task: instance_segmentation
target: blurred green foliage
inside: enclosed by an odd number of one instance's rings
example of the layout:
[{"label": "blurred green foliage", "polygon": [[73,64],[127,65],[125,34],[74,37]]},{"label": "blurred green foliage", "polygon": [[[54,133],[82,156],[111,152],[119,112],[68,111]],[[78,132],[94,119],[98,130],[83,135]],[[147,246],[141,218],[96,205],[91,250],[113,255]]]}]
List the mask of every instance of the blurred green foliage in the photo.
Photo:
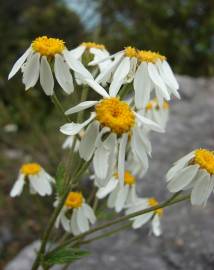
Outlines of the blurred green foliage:
[{"label": "blurred green foliage", "polygon": [[176,71],[181,74],[188,74],[194,76],[214,76],[214,0],[208,0],[132,0],[128,1],[120,0],[109,1],[103,0],[93,0],[97,5],[97,9],[100,14],[101,21],[100,26],[100,36],[107,46],[116,51],[121,49],[121,46],[133,45],[141,49],[149,49],[157,51],[167,56],[168,60]]}]

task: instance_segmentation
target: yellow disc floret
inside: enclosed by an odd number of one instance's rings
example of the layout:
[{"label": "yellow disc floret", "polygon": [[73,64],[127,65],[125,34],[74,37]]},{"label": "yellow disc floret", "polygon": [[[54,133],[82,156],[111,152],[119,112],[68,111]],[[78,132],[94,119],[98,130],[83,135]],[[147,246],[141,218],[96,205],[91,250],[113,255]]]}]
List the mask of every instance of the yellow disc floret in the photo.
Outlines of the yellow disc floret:
[{"label": "yellow disc floret", "polygon": [[88,49],[92,48],[101,49],[105,49],[105,45],[96,43],[94,42],[83,42],[81,45],[86,47]]},{"label": "yellow disc floret", "polygon": [[119,100],[121,99],[114,97],[110,98],[107,98],[100,101],[96,106],[96,118],[100,123],[103,126],[108,127],[112,130],[111,131],[119,135],[130,132],[130,131],[134,125],[135,121],[135,116],[129,105],[125,102]]},{"label": "yellow disc floret", "polygon": [[158,53],[150,51],[140,50],[137,55],[138,60],[142,61],[140,62],[154,63],[158,60],[162,61],[167,59],[166,58],[166,57]]},{"label": "yellow disc floret", "polygon": [[[131,171],[125,171],[124,176],[124,183],[131,186],[132,184],[133,186],[136,182],[136,180],[135,177],[129,172]],[[119,177],[118,172],[114,174],[115,178],[118,179]]]},{"label": "yellow disc floret", "polygon": [[204,169],[210,174],[214,174],[214,152],[204,149],[197,149],[195,152],[195,154],[194,163],[199,165],[202,169]]},{"label": "yellow disc floret", "polygon": [[21,173],[27,176],[31,175],[35,175],[38,174],[41,170],[41,166],[39,164],[35,163],[25,163],[27,164],[23,164],[20,170]]},{"label": "yellow disc floret", "polygon": [[128,58],[137,57],[138,53],[138,50],[136,48],[129,46],[130,47],[125,47],[124,52],[125,56],[130,57]]},{"label": "yellow disc floret", "polygon": [[83,196],[81,192],[70,192],[67,197],[66,201],[65,202],[65,206],[66,206],[70,208],[78,208],[82,206],[84,200]]},{"label": "yellow disc floret", "polygon": [[48,38],[47,36],[43,36],[35,39],[32,43],[32,49],[36,52],[40,53],[41,55],[49,57],[53,57],[54,55],[62,53],[62,52],[65,48],[64,41],[60,39],[54,38]]},{"label": "yellow disc floret", "polygon": [[[155,98],[151,100],[147,103],[146,108],[147,111],[154,109],[160,110],[158,109],[160,109],[160,105],[158,103],[157,99]],[[166,110],[169,109],[169,103],[165,101],[164,100],[162,107],[162,109]]]},{"label": "yellow disc floret", "polygon": [[[155,198],[151,197],[153,198],[149,198],[148,201],[149,206],[154,207],[160,204],[158,202]],[[154,213],[160,216],[163,214],[163,208],[158,208],[160,209],[157,209],[153,212],[156,212]]]}]

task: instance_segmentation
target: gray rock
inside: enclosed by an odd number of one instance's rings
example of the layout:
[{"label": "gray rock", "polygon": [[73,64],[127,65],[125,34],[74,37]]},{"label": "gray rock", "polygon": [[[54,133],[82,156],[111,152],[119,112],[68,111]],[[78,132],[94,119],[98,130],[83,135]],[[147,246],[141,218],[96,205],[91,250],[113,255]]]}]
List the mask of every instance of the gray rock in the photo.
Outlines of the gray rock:
[{"label": "gray rock", "polygon": [[[78,262],[74,263],[70,269],[75,270],[109,269],[126,270],[138,270],[142,269],[147,270],[187,270],[214,270],[214,235],[213,231],[214,225],[214,201],[212,197],[205,209],[192,207],[187,203],[181,203],[179,206],[166,209],[163,218],[163,226],[164,234],[158,238],[148,235],[148,226],[136,231],[130,230],[113,237],[97,242],[84,247],[90,249],[92,255]],[[185,76],[177,76],[181,87],[181,100],[173,100],[171,107],[171,115],[166,135],[152,134],[153,148],[152,158],[149,171],[145,178],[138,183],[138,192],[145,196],[155,195],[159,200],[163,200],[169,196],[166,187],[164,175],[173,162],[195,148],[203,147],[214,148],[214,79],[205,79],[201,78],[195,79]],[[34,255],[35,243],[26,248],[9,264],[5,270],[29,270]]]}]

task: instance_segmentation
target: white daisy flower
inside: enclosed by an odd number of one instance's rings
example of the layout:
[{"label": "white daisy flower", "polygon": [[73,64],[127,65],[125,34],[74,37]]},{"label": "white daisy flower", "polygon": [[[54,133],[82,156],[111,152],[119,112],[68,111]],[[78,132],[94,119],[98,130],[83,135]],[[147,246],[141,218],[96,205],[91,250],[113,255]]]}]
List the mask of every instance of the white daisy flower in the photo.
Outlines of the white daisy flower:
[{"label": "white daisy flower", "polygon": [[[133,229],[137,229],[139,228],[148,222],[151,221],[151,226],[152,232],[155,236],[159,236],[163,233],[162,232],[160,221],[160,218],[163,214],[163,209],[162,208],[143,214],[130,219],[132,222],[133,220],[132,227]],[[154,198],[138,198],[138,199],[134,205],[129,206],[126,212],[127,215],[132,213],[146,209],[152,207],[156,206],[159,204],[157,200]]]},{"label": "white daisy flower", "polygon": [[[131,147],[140,160],[144,163],[147,156],[147,140],[145,140],[140,128],[143,125],[149,126],[151,129],[162,132],[163,130],[154,122],[138,114],[125,102],[115,97],[111,97],[107,98],[104,98],[99,101],[85,101],[70,109],[65,114],[71,114],[95,106],[95,110],[87,120],[82,123],[69,123],[64,125],[59,129],[62,133],[70,136],[79,133],[83,128],[87,127],[85,134],[81,141],[79,148],[80,157],[87,161],[93,157],[93,163],[96,177],[100,179],[100,184],[106,185],[105,180],[113,165],[117,163],[120,182],[123,183],[124,177],[125,155],[127,145],[129,137],[131,137]],[[111,175],[115,172],[111,171]]]},{"label": "white daisy flower", "polygon": [[191,203],[194,205],[201,205],[205,206],[209,197],[214,189],[214,152],[204,149],[198,149],[193,151],[182,158],[175,163],[173,167],[169,170],[166,176],[168,182],[169,182],[167,186],[170,192],[177,192],[183,190],[192,189],[191,194]]},{"label": "white daisy flower", "polygon": [[10,193],[10,196],[13,197],[19,196],[22,192],[25,184],[29,183],[30,192],[34,194],[37,193],[41,196],[50,195],[52,194],[52,185],[55,181],[54,180],[39,164],[35,163],[27,163],[21,166],[20,170],[19,175]]},{"label": "white daisy flower", "polygon": [[23,75],[23,82],[27,91],[30,88],[35,86],[39,78],[40,79],[40,83],[46,95],[54,95],[54,80],[51,67],[53,64],[53,69],[56,79],[61,87],[67,94],[71,94],[74,91],[73,78],[70,70],[72,70],[78,74],[78,79],[87,84],[96,91],[104,96],[107,95],[106,91],[96,82],[94,81],[93,77],[89,71],[84,67],[80,61],[71,56],[65,45],[63,40],[58,39],[54,38],[49,38],[46,36],[36,38],[31,45],[21,57],[17,60],[12,69],[8,77],[8,79],[12,78],[20,69],[22,69]]},{"label": "white daisy flower", "polygon": [[[56,228],[59,228],[60,224],[61,224],[65,231],[70,232],[74,235],[79,235],[77,234],[83,233],[89,230],[90,228],[90,224],[94,224],[96,222],[96,218],[93,209],[86,203],[84,198],[81,192],[70,192],[60,213],[57,219],[55,224]],[[55,206],[57,205],[56,203]]]},{"label": "white daisy flower", "polygon": [[92,60],[97,61],[101,61],[98,65],[100,72],[104,71],[108,65],[112,63],[111,59],[110,59],[103,61],[102,60],[108,57],[109,57],[109,53],[106,49],[105,45],[96,43],[94,42],[84,42],[77,47],[77,48],[70,50],[70,54],[75,58],[81,61],[83,60],[83,58],[84,54],[88,54],[89,52],[89,57],[92,62]]},{"label": "white daisy flower", "polygon": [[[178,91],[179,86],[175,77],[167,61],[166,62],[166,57],[155,52],[140,50],[130,47],[126,47],[124,50],[113,55],[109,57],[115,59],[107,69],[100,73],[96,79],[97,82],[102,83],[102,82],[111,81],[110,90],[110,95],[116,96],[120,89],[123,84],[133,81],[133,83],[135,94],[135,104],[138,110],[139,109],[145,108],[146,104],[149,102],[151,93],[154,89],[159,104],[162,105],[164,100],[170,100],[170,95],[172,94],[179,98],[180,98]],[[97,64],[105,59],[98,61],[93,61],[89,64],[93,65]]]},{"label": "white daisy flower", "polygon": [[109,208],[115,208],[115,212],[120,212],[125,206],[127,204],[134,204],[137,198],[136,193],[136,184],[135,186],[136,181],[135,177],[129,171],[125,171],[124,176],[124,184],[122,187],[119,183],[118,178],[118,173],[115,173],[112,177],[108,182],[106,186],[99,188],[96,195],[99,199],[105,198],[108,194],[109,195],[108,199],[107,204]]},{"label": "white daisy flower", "polygon": [[[150,119],[158,124],[164,129],[165,129],[169,118],[169,103],[165,101],[163,103],[161,106],[158,104],[157,99],[153,99],[148,102],[145,109],[139,112],[141,114]],[[149,131],[148,129],[147,131]]]}]

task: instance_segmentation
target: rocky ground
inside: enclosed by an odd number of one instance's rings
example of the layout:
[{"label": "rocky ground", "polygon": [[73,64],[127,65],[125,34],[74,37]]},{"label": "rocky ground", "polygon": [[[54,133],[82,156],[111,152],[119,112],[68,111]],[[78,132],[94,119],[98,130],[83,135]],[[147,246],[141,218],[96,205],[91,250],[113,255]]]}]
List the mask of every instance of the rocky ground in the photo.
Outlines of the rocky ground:
[{"label": "rocky ground", "polygon": [[[98,269],[107,270],[111,269],[124,270],[175,270],[179,269],[184,270],[214,270],[214,201],[212,198],[204,209],[190,207],[187,203],[183,203],[178,207],[172,207],[166,210],[163,219],[163,226],[164,234],[158,238],[148,235],[148,230],[145,228],[135,231],[129,230],[111,238],[99,241],[86,247],[91,250],[91,255],[80,262],[74,263],[70,269],[75,270],[90,270]],[[154,195],[160,200],[164,199],[169,195],[166,189],[164,176],[167,170],[171,165],[177,159],[195,148],[202,147],[214,148],[214,79],[194,79],[184,76],[178,77],[181,86],[182,100],[173,102],[171,108],[171,115],[166,134],[163,135],[153,134],[152,138],[153,142],[153,158],[151,162],[150,169],[144,180],[138,185],[138,191],[146,196]],[[34,243],[23,250],[4,270],[29,270],[34,254],[35,246],[39,243]],[[7,238],[7,233],[2,234]]]}]

